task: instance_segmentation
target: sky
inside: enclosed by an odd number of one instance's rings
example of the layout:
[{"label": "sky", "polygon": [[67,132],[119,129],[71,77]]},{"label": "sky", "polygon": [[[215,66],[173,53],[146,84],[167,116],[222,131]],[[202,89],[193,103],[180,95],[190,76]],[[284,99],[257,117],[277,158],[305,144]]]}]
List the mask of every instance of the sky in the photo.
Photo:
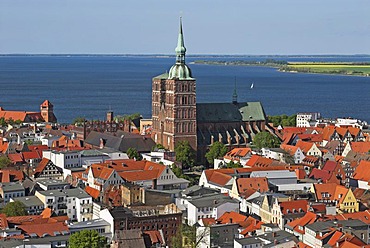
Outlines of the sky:
[{"label": "sky", "polygon": [[0,54],[162,54],[173,54],[177,39],[179,16],[183,16],[183,27],[188,54],[218,54],[281,55],[304,54],[370,54],[370,0],[198,0],[0,0]]}]

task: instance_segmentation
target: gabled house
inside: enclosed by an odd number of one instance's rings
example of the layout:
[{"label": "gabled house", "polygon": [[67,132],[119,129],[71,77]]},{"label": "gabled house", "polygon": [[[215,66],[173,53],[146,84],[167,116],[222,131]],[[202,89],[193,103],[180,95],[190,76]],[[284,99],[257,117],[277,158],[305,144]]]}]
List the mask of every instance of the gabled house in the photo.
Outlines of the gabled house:
[{"label": "gabled house", "polygon": [[326,183],[324,184],[313,184],[312,190],[315,195],[316,201],[327,204],[329,206],[335,206],[338,213],[351,213],[359,211],[359,204],[353,193],[351,189],[335,183]]},{"label": "gabled house", "polygon": [[90,187],[100,191],[104,191],[105,189],[111,185],[117,185],[122,184],[125,182],[124,181],[116,171],[112,168],[108,166],[103,166],[98,164],[94,164],[87,168],[86,171],[82,174],[82,178],[86,185]]},{"label": "gabled house", "polygon": [[298,200],[279,202],[279,200],[275,198],[272,208],[272,212],[271,219],[272,223],[274,223],[278,225],[280,229],[284,230],[285,225],[296,219],[301,217],[307,212],[309,207],[308,202],[307,200]]},{"label": "gabled house", "polygon": [[224,162],[228,163],[232,161],[235,163],[239,163],[243,166],[245,166],[245,165],[252,155],[252,150],[249,148],[235,148],[228,152],[227,152],[223,158]]},{"label": "gabled house", "polygon": [[344,170],[340,164],[333,161],[326,161],[326,162],[322,169],[314,168],[312,170],[309,176],[309,178],[317,180],[319,180],[324,183],[330,183],[343,184],[345,183],[346,175]]},{"label": "gabled house", "polygon": [[369,190],[370,188],[369,184],[370,180],[370,161],[361,160],[355,170],[352,176],[352,179],[357,181],[358,188]]},{"label": "gabled house", "polygon": [[38,179],[54,179],[63,180],[63,170],[55,165],[53,162],[46,158],[43,158],[33,172],[33,173],[32,177],[37,180]]},{"label": "gabled house", "polygon": [[303,241],[303,236],[305,233],[305,226],[309,224],[311,224],[315,222],[319,219],[319,217],[316,213],[309,211],[307,212],[306,212],[304,216],[300,218],[294,220],[286,224],[284,229],[288,232],[293,234],[298,237],[299,241]]},{"label": "gabled house", "polygon": [[299,140],[298,141],[296,145],[296,146],[300,148],[304,154],[304,155],[308,156],[312,156],[321,157],[322,155],[322,153],[315,143],[307,142]]},{"label": "gabled house", "polygon": [[202,186],[209,188],[217,189],[221,191],[221,193],[227,193],[231,191],[234,179],[233,177],[227,174],[222,173],[220,170],[204,170],[201,175],[200,179],[199,180],[199,185]]},{"label": "gabled house", "polygon": [[367,141],[363,142],[348,142],[345,147],[343,151],[342,156],[347,156],[350,151],[352,151],[357,154],[368,154],[370,150],[370,141]]},{"label": "gabled house", "polygon": [[305,156],[302,151],[299,147],[290,145],[283,144],[282,143],[280,147],[286,151],[289,155],[293,157],[294,161],[295,164],[299,164],[302,163],[302,162],[305,157]]}]

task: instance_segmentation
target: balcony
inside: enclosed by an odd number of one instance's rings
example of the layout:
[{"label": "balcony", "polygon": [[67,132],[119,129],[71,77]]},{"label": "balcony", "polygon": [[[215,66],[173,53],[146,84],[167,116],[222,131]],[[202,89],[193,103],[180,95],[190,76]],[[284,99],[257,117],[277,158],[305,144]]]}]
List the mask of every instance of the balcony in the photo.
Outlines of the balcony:
[{"label": "balcony", "polygon": [[58,209],[67,209],[67,205],[65,204],[58,204]]}]

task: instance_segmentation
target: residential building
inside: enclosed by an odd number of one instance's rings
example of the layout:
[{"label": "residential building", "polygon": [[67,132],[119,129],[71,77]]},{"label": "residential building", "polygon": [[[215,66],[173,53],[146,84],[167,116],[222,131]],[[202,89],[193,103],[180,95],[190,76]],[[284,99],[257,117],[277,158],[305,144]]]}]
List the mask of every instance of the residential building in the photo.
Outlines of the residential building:
[{"label": "residential building", "polygon": [[9,202],[10,202],[11,198],[21,197],[25,196],[25,189],[21,182],[9,182],[5,183],[6,182],[2,183],[1,184],[0,188],[1,206],[3,206]]},{"label": "residential building", "polygon": [[214,247],[233,247],[234,239],[238,237],[239,232],[238,231],[239,225],[236,223],[229,223],[225,224],[215,224],[207,226],[196,226],[196,235],[201,241],[197,247],[201,248]]},{"label": "residential building", "polygon": [[309,205],[307,200],[295,200],[289,201],[279,202],[277,198],[275,198],[272,207],[272,213],[271,217],[272,223],[274,223],[278,225],[280,229],[284,230],[284,228],[286,224],[291,222],[298,218],[299,218],[305,215],[305,214],[308,210]]},{"label": "residential building", "polygon": [[93,220],[83,221],[75,223],[70,223],[68,226],[69,230],[71,234],[84,230],[93,230],[97,231],[100,235],[106,237],[108,241],[109,244],[113,237],[113,233],[111,231],[111,227],[110,223],[102,219],[95,219]]},{"label": "residential building", "polygon": [[41,191],[37,191],[35,195],[38,198],[43,202],[45,208],[49,208],[53,210],[57,215],[67,215],[70,220],[79,222],[82,221],[87,221],[92,219],[93,212],[92,205],[92,198],[83,190],[79,188],[74,189],[56,190]]},{"label": "residential building", "polygon": [[35,196],[25,196],[21,197],[15,197],[10,199],[10,202],[18,201],[22,202],[25,206],[25,210],[27,211],[28,215],[40,215],[44,210],[45,209],[44,204],[42,201]]},{"label": "residential building", "polygon": [[188,200],[187,207],[187,222],[189,225],[193,225],[201,219],[206,218],[212,218],[216,219],[223,215],[225,212],[229,212],[233,211],[239,213],[239,201],[236,200],[222,194],[216,194],[212,195],[209,195],[194,197]]},{"label": "residential building", "polygon": [[33,172],[32,177],[37,180],[40,179],[50,179],[63,180],[63,170],[55,165],[52,161],[46,158],[43,158],[42,160]]},{"label": "residential building", "polygon": [[47,190],[56,190],[58,189],[63,190],[61,189],[66,189],[70,188],[70,184],[61,180],[51,179],[40,179],[35,182],[39,185],[39,187],[42,189],[46,191]]},{"label": "residential building", "polygon": [[317,112],[310,112],[312,113],[306,112],[308,113],[297,113],[296,122],[296,126],[299,127],[308,127],[312,126],[310,124],[311,120],[313,122],[317,122],[315,121],[321,118],[321,114]]}]

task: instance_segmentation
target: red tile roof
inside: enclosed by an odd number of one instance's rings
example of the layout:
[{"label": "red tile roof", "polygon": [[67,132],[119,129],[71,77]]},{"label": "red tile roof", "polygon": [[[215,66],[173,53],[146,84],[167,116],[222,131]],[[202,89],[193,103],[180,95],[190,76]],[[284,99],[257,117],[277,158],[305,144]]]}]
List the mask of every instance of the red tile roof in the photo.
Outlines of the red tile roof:
[{"label": "red tile roof", "polygon": [[164,242],[160,233],[158,230],[153,230],[155,231],[144,231],[144,233],[149,235],[152,244],[164,244]]},{"label": "red tile roof", "polygon": [[370,161],[368,161],[362,160],[356,168],[353,174],[352,178],[357,180],[366,181],[370,181]]},{"label": "red tile roof", "polygon": [[64,232],[68,232],[69,234],[69,229],[67,225],[65,223],[59,222],[55,222],[57,223],[53,223],[33,224],[19,225],[18,228],[22,230],[24,232],[29,235],[34,233],[35,234],[39,237],[51,236],[55,236],[60,235]]},{"label": "red tile roof", "polygon": [[231,211],[232,212],[226,212],[215,221],[219,222],[223,224],[232,223],[239,223],[247,220],[248,217],[244,215]]},{"label": "red tile roof", "polygon": [[302,234],[304,234],[304,228],[306,225],[314,223],[318,218],[318,217],[315,213],[311,212],[306,212],[306,214],[302,217],[294,220],[286,224],[286,225],[291,227],[293,230]]},{"label": "red tile roof", "polygon": [[246,190],[252,190],[253,192],[258,191],[261,193],[266,192],[269,190],[267,179],[268,178],[262,177],[255,177],[253,178],[238,178],[236,181],[237,186],[239,195],[242,195],[248,191]]},{"label": "red tile roof", "polygon": [[294,201],[290,201],[280,202],[279,204],[281,211],[283,215],[288,214],[294,213],[298,213],[307,212],[308,208],[308,201],[306,200],[292,200]]},{"label": "red tile roof", "polygon": [[232,178],[232,176],[225,174],[217,170],[205,170],[204,172],[206,176],[208,182],[214,184],[221,186],[225,186]]},{"label": "red tile roof", "polygon": [[367,154],[370,150],[370,141],[366,141],[368,142],[352,142],[350,143],[351,149],[352,151],[356,153]]},{"label": "red tile roof", "polygon": [[87,193],[92,197],[95,199],[97,199],[99,196],[100,195],[100,191],[96,189],[89,186],[86,186],[85,189],[86,193]]},{"label": "red tile roof", "polygon": [[314,144],[314,143],[302,141],[303,140],[298,140],[298,143],[297,141],[296,146],[300,148],[305,155],[310,149],[311,149]]},{"label": "red tile roof", "polygon": [[43,158],[36,168],[34,172],[34,174],[39,173],[41,173],[45,168],[50,161],[49,159],[45,158]]},{"label": "red tile roof", "polygon": [[235,148],[233,149],[227,153],[226,154],[223,158],[233,160],[240,161],[241,156],[242,157],[244,157],[249,153],[251,153],[251,149],[249,148]]},{"label": "red tile roof", "polygon": [[8,154],[8,158],[14,163],[23,163],[24,161],[23,156],[22,158],[22,154],[18,153],[13,153],[15,154]]},{"label": "red tile roof", "polygon": [[[326,183],[322,184],[315,184],[313,185],[315,190],[316,199],[319,200],[329,200],[333,201],[336,200],[338,201],[337,205],[341,204],[342,202],[349,190],[345,187],[341,185],[339,185],[335,183]],[[327,197],[326,194],[330,194]]]},{"label": "red tile roof", "polygon": [[41,159],[42,157],[42,153],[38,151],[30,151],[28,152],[22,152],[22,153],[24,160],[37,159]]}]

